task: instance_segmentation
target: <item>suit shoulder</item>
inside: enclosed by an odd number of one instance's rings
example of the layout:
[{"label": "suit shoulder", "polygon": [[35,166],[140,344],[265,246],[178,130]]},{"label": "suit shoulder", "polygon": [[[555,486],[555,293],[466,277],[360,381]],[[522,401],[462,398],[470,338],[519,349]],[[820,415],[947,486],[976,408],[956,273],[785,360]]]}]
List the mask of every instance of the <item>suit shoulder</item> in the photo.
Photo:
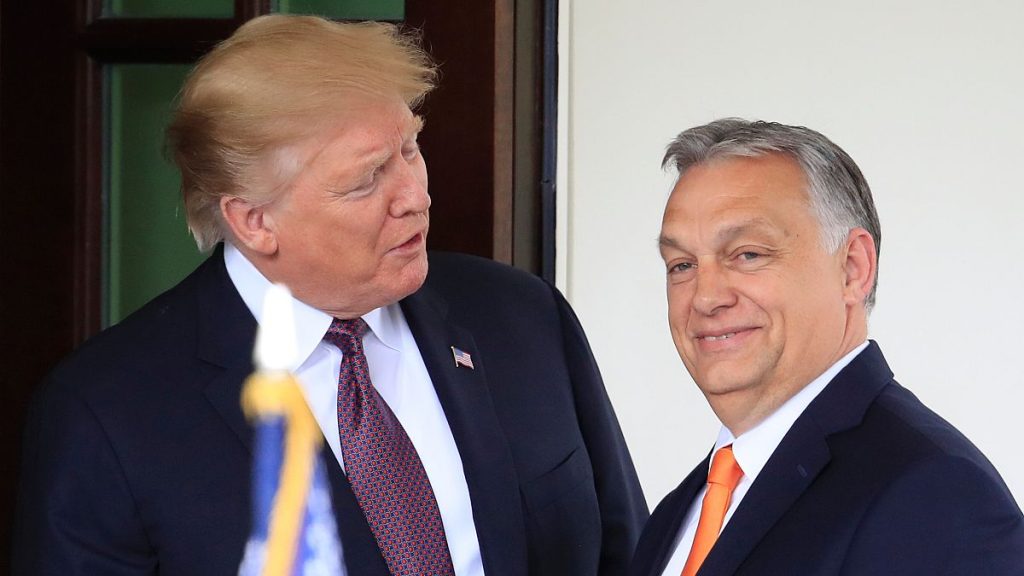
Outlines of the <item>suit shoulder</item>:
[{"label": "suit shoulder", "polygon": [[860,427],[834,437],[830,444],[850,461],[862,467],[861,477],[864,482],[884,486],[903,481],[913,482],[926,478],[936,486],[950,485],[953,474],[939,474],[930,478],[926,472],[945,468],[973,474],[975,478],[984,479],[989,489],[1007,501],[1013,502],[1012,496],[996,469],[982,452],[954,426],[923,404],[915,395],[895,382],[891,382],[882,391],[868,410]]},{"label": "suit shoulder", "polygon": [[557,289],[538,277],[510,266],[474,256],[452,253],[431,253],[430,268],[423,289],[410,300],[430,302],[456,325],[471,331],[481,346],[491,345],[496,350],[519,350],[523,354],[529,348],[539,359],[567,347],[583,351],[589,357],[589,347],[573,311]]},{"label": "suit shoulder", "polygon": [[896,447],[919,454],[923,457],[931,457],[945,455],[972,460],[987,460],[968,438],[961,433],[957,428],[925,405],[911,392],[893,381],[880,394],[867,416],[871,424],[884,430],[887,441]]},{"label": "suit shoulder", "polygon": [[959,446],[952,450],[928,439],[933,448],[919,452],[884,483],[857,524],[846,560],[844,573],[859,574],[893,573],[996,574],[1017,574],[1024,556],[1024,517],[1010,492],[990,463],[970,445],[975,455]]},{"label": "suit shoulder", "polygon": [[441,294],[451,301],[470,306],[477,304],[486,307],[490,304],[513,303],[519,308],[542,307],[552,310],[557,290],[541,278],[511,266],[476,256],[447,252],[431,252],[430,264],[425,286]]},{"label": "suit shoulder", "polygon": [[542,288],[549,285],[540,278],[527,272],[499,262],[478,256],[453,252],[433,251],[429,254],[430,271],[428,275],[428,281],[462,284],[468,281],[474,282],[497,281],[512,283],[518,286],[532,286],[536,288]]},{"label": "suit shoulder", "polygon": [[51,372],[48,379],[53,386],[63,385],[74,386],[79,393],[87,393],[95,388],[105,388],[122,381],[128,375],[158,373],[161,366],[180,362],[179,356],[194,354],[196,338],[196,319],[198,315],[198,292],[203,265],[176,285],[153,299],[118,323],[105,329],[87,340],[61,361]]}]

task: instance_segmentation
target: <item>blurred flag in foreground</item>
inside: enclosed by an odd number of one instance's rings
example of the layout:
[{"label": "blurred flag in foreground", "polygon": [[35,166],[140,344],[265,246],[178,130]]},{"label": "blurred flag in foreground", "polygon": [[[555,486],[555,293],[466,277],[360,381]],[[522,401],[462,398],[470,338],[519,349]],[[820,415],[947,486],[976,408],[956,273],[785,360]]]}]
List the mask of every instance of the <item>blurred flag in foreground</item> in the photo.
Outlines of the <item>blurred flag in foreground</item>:
[{"label": "blurred flag in foreground", "polygon": [[239,576],[334,576],[341,573],[342,552],[333,515],[327,477],[318,453],[323,437],[306,403],[298,383],[288,370],[296,354],[290,292],[282,286],[272,286],[265,297],[255,352],[256,372],[246,381],[242,397],[243,409],[255,427],[253,478],[252,482],[253,516],[252,530],[239,571]]}]

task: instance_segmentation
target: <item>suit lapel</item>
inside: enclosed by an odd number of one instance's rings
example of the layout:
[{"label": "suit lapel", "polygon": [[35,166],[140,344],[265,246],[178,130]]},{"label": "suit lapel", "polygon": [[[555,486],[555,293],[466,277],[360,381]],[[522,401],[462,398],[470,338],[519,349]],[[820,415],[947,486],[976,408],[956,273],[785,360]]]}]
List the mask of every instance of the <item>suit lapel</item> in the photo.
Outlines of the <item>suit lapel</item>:
[{"label": "suit lapel", "polygon": [[247,450],[251,451],[252,429],[241,409],[241,395],[242,385],[253,369],[251,362],[246,361],[224,369],[208,383],[204,391],[207,398],[211,403],[228,426],[235,434]]},{"label": "suit lapel", "polygon": [[648,568],[639,574],[647,574],[654,576],[662,574],[675,548],[676,538],[682,528],[682,524],[690,507],[697,495],[706,483],[711,457],[710,452],[707,458],[695,467],[679,486],[671,494],[668,501],[664,504],[671,515],[667,520],[667,524],[659,522],[658,533],[665,535],[654,550],[650,551],[650,563]]},{"label": "suit lapel", "polygon": [[325,442],[320,456],[325,463],[332,493],[332,502],[337,522],[338,533],[343,544],[344,562],[349,576],[390,576],[390,572],[378,546],[372,531],[346,477],[333,453]]},{"label": "suit lapel", "polygon": [[813,424],[798,419],[759,475],[730,520],[699,571],[699,576],[732,575],[761,539],[804,492],[828,462],[830,458],[828,447],[820,430],[815,430]]},{"label": "suit lapel", "polygon": [[[522,575],[527,573],[526,556],[525,523],[519,503],[521,499],[512,455],[496,412],[486,379],[486,356],[476,346],[472,333],[447,321],[445,304],[430,288],[425,287],[402,302],[402,307],[448,421],[462,460],[471,499],[474,522],[481,549],[484,570],[489,576]],[[454,364],[452,345],[470,354],[475,367],[471,369]]]},{"label": "suit lapel", "polygon": [[697,576],[720,576],[733,575],[764,536],[795,503],[832,459],[827,439],[831,435],[859,425],[870,405],[881,391],[892,380],[892,375],[877,345],[873,342],[840,372],[798,418],[768,461],[730,520],[699,571]]},{"label": "suit lapel", "polygon": [[241,409],[240,403],[242,384],[253,370],[252,352],[257,326],[255,319],[238,294],[227,273],[223,256],[223,244],[218,247],[197,272],[197,286],[194,292],[197,302],[197,356],[207,364],[206,368],[211,374],[204,390],[206,396],[226,423],[247,449],[251,449],[252,431]]}]

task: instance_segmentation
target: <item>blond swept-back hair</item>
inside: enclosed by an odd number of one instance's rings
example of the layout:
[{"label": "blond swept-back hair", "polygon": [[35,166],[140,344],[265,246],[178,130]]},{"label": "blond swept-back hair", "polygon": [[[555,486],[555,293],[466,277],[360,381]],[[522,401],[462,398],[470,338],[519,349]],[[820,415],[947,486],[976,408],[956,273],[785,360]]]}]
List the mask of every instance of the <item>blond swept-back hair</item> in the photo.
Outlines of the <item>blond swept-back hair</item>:
[{"label": "blond swept-back hair", "polygon": [[249,21],[199,61],[183,85],[167,135],[169,151],[181,174],[186,219],[200,250],[207,251],[226,237],[218,203],[223,196],[234,196],[257,202],[270,201],[282,182],[260,177],[261,169],[283,148],[315,133],[318,127],[338,116],[354,96],[387,97],[398,95],[414,109],[434,86],[437,70],[415,36],[400,32],[394,25],[374,22],[339,23],[312,16],[267,15]]}]

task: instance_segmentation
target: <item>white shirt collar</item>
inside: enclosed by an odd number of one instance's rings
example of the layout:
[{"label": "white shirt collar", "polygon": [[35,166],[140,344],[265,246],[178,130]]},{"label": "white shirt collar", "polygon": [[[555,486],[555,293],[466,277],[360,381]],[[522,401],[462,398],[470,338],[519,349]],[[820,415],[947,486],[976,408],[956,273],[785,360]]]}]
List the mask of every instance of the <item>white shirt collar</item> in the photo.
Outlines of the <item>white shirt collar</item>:
[{"label": "white shirt collar", "polygon": [[745,475],[753,482],[797,419],[814,399],[821,393],[831,380],[861,352],[869,345],[867,340],[848,353],[782,405],[773,413],[755,427],[736,438],[728,428],[722,425],[714,450],[732,443],[735,458]]},{"label": "white shirt collar", "polygon": [[[261,319],[262,305],[265,293],[272,283],[230,242],[224,242],[224,259],[228,274],[244,302],[259,324]],[[293,364],[289,369],[294,372],[305,362],[320,343],[331,324],[333,317],[292,297],[296,334],[297,354]],[[401,352],[400,311],[397,302],[388,306],[375,309],[362,316],[375,336],[388,347]]]}]

